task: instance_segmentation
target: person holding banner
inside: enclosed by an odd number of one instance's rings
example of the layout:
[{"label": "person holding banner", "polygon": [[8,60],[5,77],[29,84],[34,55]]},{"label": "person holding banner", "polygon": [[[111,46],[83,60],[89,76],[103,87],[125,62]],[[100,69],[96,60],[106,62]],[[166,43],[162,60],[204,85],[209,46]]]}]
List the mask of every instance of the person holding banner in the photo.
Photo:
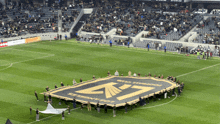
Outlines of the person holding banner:
[{"label": "person holding banner", "polygon": [[73,102],[73,107],[75,110],[76,106],[76,101],[74,97]]},{"label": "person holding banner", "polygon": [[89,112],[90,110],[91,112],[91,105],[89,101],[88,102],[87,107]]},{"label": "person holding banner", "polygon": [[167,97],[167,91],[165,87],[164,98],[165,100]]},{"label": "person holding banner", "polygon": [[40,121],[39,118],[39,111],[37,107],[36,112],[36,121]]},{"label": "person holding banner", "polygon": [[113,111],[113,117],[116,117],[116,104],[114,104]]},{"label": "person holding banner", "polygon": [[96,105],[98,113],[100,113],[100,106],[98,101],[97,104],[98,105]]}]

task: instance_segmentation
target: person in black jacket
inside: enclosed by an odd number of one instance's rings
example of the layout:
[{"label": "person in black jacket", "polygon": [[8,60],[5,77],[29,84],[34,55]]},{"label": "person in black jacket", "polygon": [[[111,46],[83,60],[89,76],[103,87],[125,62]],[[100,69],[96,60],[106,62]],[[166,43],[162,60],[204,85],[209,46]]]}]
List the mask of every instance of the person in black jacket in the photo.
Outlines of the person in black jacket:
[{"label": "person in black jacket", "polygon": [[39,101],[38,96],[36,91],[35,90],[35,95],[37,99],[37,101]]},{"label": "person in black jacket", "polygon": [[139,101],[141,107],[143,105],[142,100],[142,99],[139,95]]},{"label": "person in black jacket", "polygon": [[76,106],[76,101],[74,97],[73,102],[73,107],[75,110]]},{"label": "person in black jacket", "polygon": [[61,87],[65,86],[64,85],[62,81],[61,83]]}]

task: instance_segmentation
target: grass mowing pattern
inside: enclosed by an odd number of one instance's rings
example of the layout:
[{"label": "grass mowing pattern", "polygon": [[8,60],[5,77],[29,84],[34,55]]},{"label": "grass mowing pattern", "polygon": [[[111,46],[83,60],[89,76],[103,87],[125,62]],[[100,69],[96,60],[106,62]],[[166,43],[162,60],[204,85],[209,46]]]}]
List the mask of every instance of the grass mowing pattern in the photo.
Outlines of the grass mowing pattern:
[{"label": "grass mowing pattern", "polygon": [[[70,115],[65,114],[65,121],[61,120],[61,114],[35,123],[42,124],[69,124],[73,123],[82,124],[92,123],[122,124],[147,124],[177,124],[216,124],[220,122],[219,106],[220,73],[219,69],[220,65],[220,58],[214,58],[211,60],[197,60],[196,56],[190,55],[189,57],[179,54],[175,54],[168,52],[150,50],[149,52],[144,49],[136,48],[129,48],[114,46],[111,48],[107,45],[100,46],[100,45],[84,43],[78,43],[74,40],[66,41],[46,41],[10,47],[0,49],[0,104],[1,108],[0,115],[0,123],[4,123],[8,117],[14,124],[20,124],[29,123],[35,121],[35,110],[31,116],[29,110],[30,105],[34,109],[38,108],[42,110],[46,109],[46,104],[43,100],[43,95],[39,94],[45,91],[45,87],[48,86],[53,89],[56,83],[59,87],[61,81],[66,85],[72,85],[73,78],[78,82],[81,77],[84,81],[92,79],[92,76],[101,77],[106,77],[109,70],[112,75],[117,70],[126,77],[129,70],[133,73],[139,73],[143,76],[148,73],[167,76],[170,75],[176,76],[191,72],[203,68],[214,65],[216,66],[183,76],[177,79],[184,82],[185,86],[183,94],[172,102],[163,106],[150,108],[140,107],[125,114],[123,108],[118,110],[115,118],[112,117],[112,110],[109,108],[107,115],[102,108],[101,113],[97,113],[93,107],[91,112],[88,112],[86,108],[72,111]],[[151,102],[146,107],[162,104],[174,99],[174,96],[170,99],[165,99],[155,102]],[[67,107],[63,104],[59,106],[57,99],[53,99],[53,106],[55,107]],[[33,92],[37,90],[40,100],[37,102]],[[48,117],[53,115],[48,115],[40,114],[40,119]],[[72,109],[72,104],[69,105]],[[11,67],[8,66],[13,63]]]}]

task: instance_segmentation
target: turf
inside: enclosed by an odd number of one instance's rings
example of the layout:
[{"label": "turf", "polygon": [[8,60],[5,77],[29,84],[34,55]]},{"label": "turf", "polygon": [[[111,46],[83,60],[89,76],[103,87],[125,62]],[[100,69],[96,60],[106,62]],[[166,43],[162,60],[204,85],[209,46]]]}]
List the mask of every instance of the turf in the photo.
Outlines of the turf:
[{"label": "turf", "polygon": [[[130,48],[119,46],[114,46],[111,48],[107,45],[100,45],[84,43],[79,43],[74,40],[63,41],[45,41],[9,47],[0,49],[0,107],[0,123],[5,123],[8,117],[15,124],[33,123],[44,124],[69,124],[73,123],[82,124],[94,124],[98,123],[105,124],[174,124],[216,124],[220,122],[220,116],[219,112],[220,108],[219,102],[220,76],[220,58],[214,58],[207,60],[197,60],[195,55],[186,56],[181,54],[174,54],[170,52],[165,53],[162,51],[149,50],[136,48]],[[45,87],[48,86],[53,90],[55,83],[60,87],[60,82],[71,85],[74,78],[78,83],[81,77],[84,81],[91,80],[93,75],[97,77],[106,77],[109,70],[112,75],[117,70],[122,74],[127,75],[129,70],[133,73],[139,73],[143,76],[148,73],[167,76],[170,75],[177,76],[180,81],[185,83],[185,87],[181,96],[176,98],[175,95],[169,99],[165,99],[155,102],[150,101],[150,104],[143,107],[139,106],[133,110],[125,114],[123,108],[117,109],[117,115],[114,119],[110,108],[106,114],[102,108],[101,113],[97,113],[93,107],[91,112],[87,112],[86,108],[73,110],[70,115],[65,114],[65,120],[61,120],[61,115],[48,115],[40,114],[41,122],[35,122],[35,110],[31,116],[29,110],[30,105],[34,109],[45,110],[47,105],[40,94],[45,91]],[[53,106],[62,108],[67,106],[63,103],[59,107],[57,99],[53,99]],[[35,89],[38,92],[40,101],[36,101],[34,94]],[[192,73],[181,76],[181,75],[192,71]],[[201,71],[195,71],[201,69]]]}]

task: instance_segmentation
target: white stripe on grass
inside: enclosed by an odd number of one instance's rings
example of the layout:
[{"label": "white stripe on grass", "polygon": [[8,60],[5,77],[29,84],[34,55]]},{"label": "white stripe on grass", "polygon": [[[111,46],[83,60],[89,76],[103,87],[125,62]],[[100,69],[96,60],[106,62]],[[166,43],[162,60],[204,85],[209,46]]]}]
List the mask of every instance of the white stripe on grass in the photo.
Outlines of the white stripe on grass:
[{"label": "white stripe on grass", "polygon": [[177,76],[175,77],[180,77],[190,74],[200,71],[210,68],[215,66],[220,65],[220,63],[218,64],[217,64],[203,68],[198,70],[187,73]]},{"label": "white stripe on grass", "polygon": [[[7,67],[2,69],[0,69],[0,71],[5,70],[11,67],[12,67],[12,65],[24,62],[35,60],[49,57],[56,56],[54,54],[50,54],[52,55],[40,57],[32,59],[28,59],[28,60],[21,61],[10,63],[11,64]],[[0,65],[3,66],[5,65]]]},{"label": "white stripe on grass", "polygon": [[143,109],[152,108],[165,105],[170,103],[174,101],[177,97],[177,94],[175,92],[176,97],[175,95],[175,98],[168,102],[161,104],[153,106],[145,107],[137,108],[139,109]]}]

